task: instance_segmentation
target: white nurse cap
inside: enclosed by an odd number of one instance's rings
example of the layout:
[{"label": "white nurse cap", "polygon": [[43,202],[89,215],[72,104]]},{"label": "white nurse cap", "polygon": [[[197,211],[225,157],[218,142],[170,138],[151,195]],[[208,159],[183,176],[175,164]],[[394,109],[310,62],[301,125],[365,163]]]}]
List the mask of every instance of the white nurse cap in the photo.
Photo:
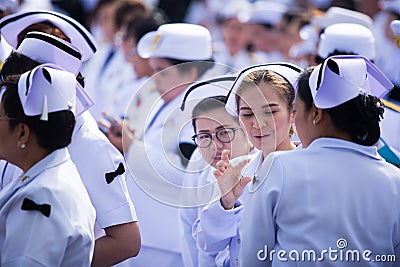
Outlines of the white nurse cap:
[{"label": "white nurse cap", "polygon": [[289,8],[284,4],[277,2],[257,1],[252,4],[251,8],[246,12],[241,13],[239,20],[244,23],[251,24],[257,23],[258,24],[263,24],[276,25],[281,19],[285,13]]},{"label": "white nurse cap", "polygon": [[43,10],[20,12],[6,16],[0,20],[0,29],[1,33],[9,44],[15,48],[18,46],[18,34],[30,25],[41,22],[47,21],[53,24],[61,30],[70,39],[72,44],[80,50],[82,54],[82,60],[85,61],[91,57],[97,51],[97,46],[94,38],[87,29],[75,20],[62,14],[56,12]]},{"label": "white nurse cap", "polygon": [[398,47],[400,47],[400,20],[396,20],[392,21],[390,25],[391,29],[393,32],[395,36],[395,42]]},{"label": "white nurse cap", "polygon": [[187,61],[195,60],[208,60],[212,58],[212,43],[210,31],[203,26],[186,23],[172,23],[161,25],[156,31],[150,32],[145,35],[139,40],[137,48],[138,54],[143,58],[149,58],[153,57],[168,58]]},{"label": "white nurse cap", "polygon": [[40,32],[29,32],[24,39],[16,51],[21,54],[22,54],[39,63],[52,63],[60,66],[66,70],[75,74],[77,76],[82,66],[82,56],[80,51],[75,47],[66,41],[52,35]]},{"label": "white nurse cap", "polygon": [[209,97],[222,95],[226,96],[228,93],[233,83],[236,79],[238,75],[230,74],[212,78],[208,80],[202,81],[195,83],[188,87],[184,96],[181,106],[181,110],[184,111],[187,102],[190,102],[191,100],[202,99]]},{"label": "white nurse cap", "polygon": [[217,19],[224,20],[232,19],[234,18],[239,19],[242,13],[247,13],[251,8],[251,4],[246,0],[222,0],[224,1],[220,1],[221,6],[219,8],[216,13]]},{"label": "white nurse cap", "polygon": [[330,7],[324,14],[324,15],[312,18],[312,23],[322,29],[324,29],[329,26],[333,24],[340,23],[353,23],[363,25],[369,29],[373,29],[373,22],[371,18],[367,15],[363,13],[343,8],[339,7]]},{"label": "white nurse cap", "polygon": [[366,95],[370,94],[379,98],[387,93],[393,86],[393,85],[379,69],[365,57],[357,55],[348,55],[346,56],[333,56],[328,58],[321,64],[316,67],[311,74],[309,80],[309,84],[314,102],[315,106],[322,109],[332,108],[344,103],[360,95]]},{"label": "white nurse cap", "polygon": [[[81,69],[82,63],[81,59],[82,57],[81,52],[71,44],[55,36],[40,32],[29,32],[24,39],[18,48],[17,52],[41,64],[44,64],[48,63],[57,65],[66,71],[71,72],[76,76],[77,76]],[[78,100],[77,107],[77,114],[80,114],[89,108],[94,104],[92,100],[79,83],[77,83],[76,94]]]},{"label": "white nurse cap", "polygon": [[277,62],[279,63],[273,63],[253,66],[245,69],[241,71],[237,78],[234,82],[227,96],[226,108],[227,112],[234,116],[238,116],[238,109],[237,109],[235,96],[238,89],[244,78],[250,74],[256,71],[271,71],[277,74],[282,77],[290,84],[291,84],[294,89],[297,88],[297,80],[299,76],[303,69],[293,64],[289,63]]},{"label": "white nurse cap", "polygon": [[380,2],[379,0],[379,5],[382,10],[393,12],[397,14],[400,14],[400,0],[381,0]]},{"label": "white nurse cap", "polygon": [[18,82],[18,94],[22,104],[24,115],[31,116],[41,115],[40,119],[44,121],[48,121],[48,113],[66,110],[71,110],[75,115],[76,99],[75,89],[77,82],[74,74],[66,71],[59,67],[53,64],[44,64],[22,74]]},{"label": "white nurse cap", "polygon": [[324,59],[326,58],[336,50],[342,52],[350,53],[354,54],[361,55],[371,60],[375,59],[376,54],[375,49],[375,39],[372,31],[365,27],[361,25],[352,23],[337,23],[339,24],[334,24],[327,27],[320,37],[320,41],[318,45],[318,50],[317,55]]}]

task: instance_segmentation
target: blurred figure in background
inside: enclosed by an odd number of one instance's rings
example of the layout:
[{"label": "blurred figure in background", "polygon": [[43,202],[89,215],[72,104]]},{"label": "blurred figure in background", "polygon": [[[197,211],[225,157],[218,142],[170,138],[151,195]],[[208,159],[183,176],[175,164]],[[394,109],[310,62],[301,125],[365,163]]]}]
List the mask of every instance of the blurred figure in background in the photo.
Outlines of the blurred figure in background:
[{"label": "blurred figure in background", "polygon": [[[95,103],[90,112],[97,121],[103,119],[102,112],[106,111],[114,114],[115,104],[114,99],[123,83],[135,77],[134,71],[131,65],[125,59],[123,51],[120,46],[121,44],[121,27],[127,17],[132,17],[147,14],[148,8],[140,0],[100,0],[97,7],[96,19],[93,26],[97,28],[101,34],[97,38],[101,38],[99,42],[100,43],[99,50],[93,58],[84,65],[82,72],[85,76],[87,80],[87,84],[86,89],[89,94]],[[131,11],[126,13],[127,9]]]}]

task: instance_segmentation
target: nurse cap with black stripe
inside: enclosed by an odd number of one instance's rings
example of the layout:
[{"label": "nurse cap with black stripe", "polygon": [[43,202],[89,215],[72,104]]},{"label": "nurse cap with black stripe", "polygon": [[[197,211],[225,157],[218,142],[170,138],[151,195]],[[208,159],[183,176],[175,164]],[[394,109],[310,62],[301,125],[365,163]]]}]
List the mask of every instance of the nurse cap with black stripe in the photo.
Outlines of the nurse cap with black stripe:
[{"label": "nurse cap with black stripe", "polygon": [[41,115],[39,120],[48,121],[48,114],[59,111],[68,110],[75,114],[76,100],[75,90],[77,81],[74,74],[66,71],[54,64],[44,64],[38,66],[31,70],[22,74],[18,82],[18,93],[23,109],[25,115],[30,116],[34,116]]},{"label": "nurse cap with black stripe", "polygon": [[[71,44],[55,36],[40,32],[29,32],[24,39],[16,51],[21,54],[41,64],[45,64],[48,63],[58,65],[63,69],[77,76],[81,69],[82,65],[81,57],[82,58],[81,52]],[[77,114],[80,114],[89,108],[94,104],[92,100],[78,82],[76,87],[77,107]]]},{"label": "nurse cap with black stripe", "polygon": [[226,108],[227,112],[234,116],[238,116],[238,109],[237,109],[235,96],[238,89],[244,78],[250,74],[256,71],[271,71],[277,74],[282,77],[290,84],[291,84],[294,89],[296,89],[296,83],[299,76],[303,69],[294,64],[282,62],[276,62],[278,63],[273,63],[253,66],[245,69],[241,71],[237,78],[234,82],[227,96]]},{"label": "nurse cap with black stripe", "polygon": [[57,27],[68,36],[72,44],[80,50],[82,54],[82,61],[88,60],[97,50],[97,45],[94,38],[87,29],[75,20],[62,14],[56,12],[43,10],[39,10],[35,11],[31,11],[19,12],[6,16],[0,20],[0,29],[1,33],[5,39],[12,47],[17,48],[18,44],[18,34],[30,25],[46,21],[51,23]]}]

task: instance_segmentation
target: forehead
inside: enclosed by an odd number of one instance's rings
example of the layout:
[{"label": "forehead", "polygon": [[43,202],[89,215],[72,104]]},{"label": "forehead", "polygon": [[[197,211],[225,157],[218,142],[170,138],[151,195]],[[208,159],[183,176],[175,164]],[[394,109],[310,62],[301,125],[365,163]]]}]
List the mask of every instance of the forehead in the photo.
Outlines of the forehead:
[{"label": "forehead", "polygon": [[224,107],[220,107],[222,108],[217,108],[206,112],[202,112],[199,116],[196,117],[196,125],[200,125],[205,126],[209,125],[212,126],[216,124],[221,125],[236,125],[238,124],[234,117],[227,113]]},{"label": "forehead", "polygon": [[240,97],[239,106],[249,106],[253,108],[266,105],[269,103],[276,103],[280,105],[285,105],[286,107],[286,102],[280,94],[277,88],[271,85],[265,83],[261,83],[258,85],[254,85],[241,89],[238,93]]},{"label": "forehead", "polygon": [[166,68],[172,66],[170,62],[166,59],[164,58],[154,57],[149,59],[149,63],[151,67],[156,68],[156,67],[161,68],[159,67]]}]

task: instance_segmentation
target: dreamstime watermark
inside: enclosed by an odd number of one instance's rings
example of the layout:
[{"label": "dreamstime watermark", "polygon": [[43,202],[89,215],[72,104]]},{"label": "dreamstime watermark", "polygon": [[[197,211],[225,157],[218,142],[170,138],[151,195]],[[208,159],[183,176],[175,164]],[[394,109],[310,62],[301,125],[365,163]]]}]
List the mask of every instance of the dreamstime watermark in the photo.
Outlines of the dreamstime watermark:
[{"label": "dreamstime watermark", "polygon": [[267,245],[262,249],[257,252],[257,259],[261,261],[271,261],[276,260],[284,262],[292,261],[295,262],[320,262],[327,261],[338,262],[336,261],[345,262],[396,262],[396,256],[392,254],[373,254],[373,251],[368,249],[361,251],[354,249],[347,249],[348,245],[347,240],[343,238],[339,238],[336,243],[336,248],[331,247],[318,251],[312,249],[298,250],[293,250],[287,251],[282,249],[277,251],[273,249],[269,251]]}]

